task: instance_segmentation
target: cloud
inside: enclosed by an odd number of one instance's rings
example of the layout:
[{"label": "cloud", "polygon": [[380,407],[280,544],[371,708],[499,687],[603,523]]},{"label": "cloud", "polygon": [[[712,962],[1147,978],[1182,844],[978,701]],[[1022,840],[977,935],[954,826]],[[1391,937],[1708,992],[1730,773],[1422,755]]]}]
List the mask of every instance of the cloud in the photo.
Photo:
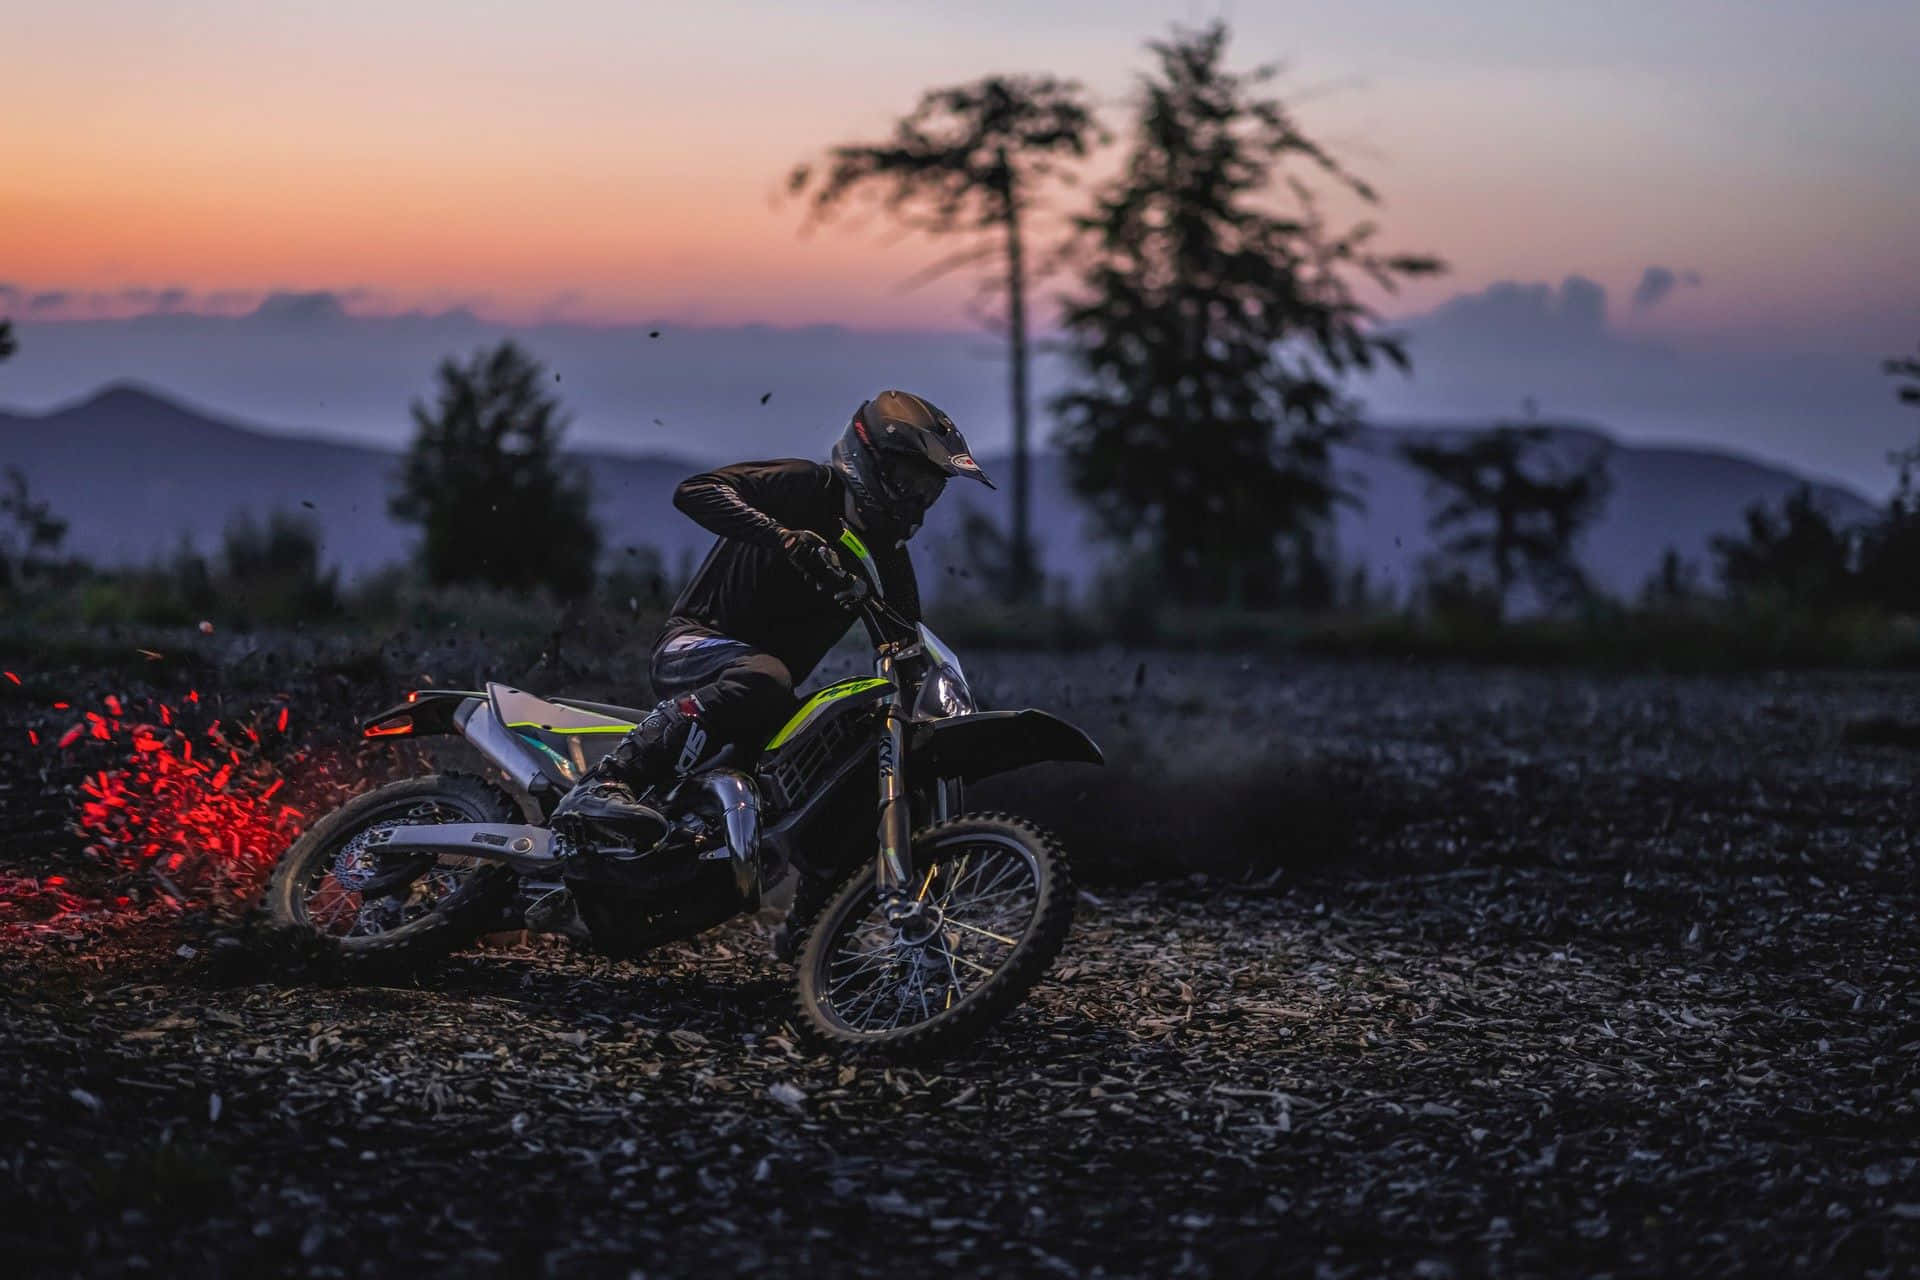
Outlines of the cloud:
[{"label": "cloud", "polygon": [[1409,328],[1425,342],[1481,348],[1503,347],[1527,350],[1572,350],[1607,341],[1607,295],[1603,285],[1577,274],[1568,276],[1556,287],[1544,283],[1496,282],[1478,293],[1458,295],[1433,311],[1409,323]]},{"label": "cloud", "polygon": [[1648,266],[1631,296],[1631,305],[1634,311],[1648,310],[1658,305],[1678,286],[1698,287],[1703,281],[1699,273],[1691,270],[1680,272],[1661,266]]},{"label": "cloud", "polygon": [[328,291],[276,291],[261,300],[248,317],[259,325],[283,330],[333,328],[343,325],[350,319],[344,302],[349,295]]},{"label": "cloud", "polygon": [[199,296],[194,310],[201,313],[226,314],[241,308],[250,308],[258,305],[261,295],[257,292],[245,290],[218,290]]},{"label": "cloud", "polygon": [[160,289],[137,286],[130,286],[120,289],[114,300],[120,303],[142,308],[148,313],[164,313],[179,310],[184,307],[192,295],[185,289],[177,286]]}]

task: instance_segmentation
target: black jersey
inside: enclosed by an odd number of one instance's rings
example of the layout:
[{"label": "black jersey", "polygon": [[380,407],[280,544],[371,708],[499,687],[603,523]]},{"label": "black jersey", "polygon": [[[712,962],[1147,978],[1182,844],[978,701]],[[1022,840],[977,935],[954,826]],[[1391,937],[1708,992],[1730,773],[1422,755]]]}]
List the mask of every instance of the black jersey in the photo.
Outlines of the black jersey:
[{"label": "black jersey", "polygon": [[[743,641],[780,659],[797,684],[844,634],[857,615],[837,604],[794,565],[778,542],[781,529],[810,530],[838,549],[845,508],[845,492],[840,474],[828,466],[798,458],[735,464],[691,477],[677,486],[675,507],[720,537],[674,604],[667,632],[692,624]],[[882,592],[890,605],[910,620],[919,620],[920,608],[916,578],[904,544],[874,538],[865,542],[879,572]],[[851,572],[860,573],[859,565],[845,564]]]}]

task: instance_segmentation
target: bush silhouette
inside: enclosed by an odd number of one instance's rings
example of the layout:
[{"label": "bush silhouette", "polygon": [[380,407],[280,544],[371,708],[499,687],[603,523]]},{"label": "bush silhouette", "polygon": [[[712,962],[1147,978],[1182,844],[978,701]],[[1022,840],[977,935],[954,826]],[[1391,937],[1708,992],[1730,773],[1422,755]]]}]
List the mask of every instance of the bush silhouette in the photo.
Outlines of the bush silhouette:
[{"label": "bush silhouette", "polygon": [[435,405],[416,402],[411,410],[417,431],[402,471],[400,491],[390,503],[395,517],[422,526],[421,565],[433,584],[480,583],[516,591],[547,587],[564,598],[580,597],[592,587],[600,536],[590,514],[587,480],[563,459],[558,448],[567,423],[557,400],[547,392],[544,369],[508,340],[461,363],[442,361]]}]

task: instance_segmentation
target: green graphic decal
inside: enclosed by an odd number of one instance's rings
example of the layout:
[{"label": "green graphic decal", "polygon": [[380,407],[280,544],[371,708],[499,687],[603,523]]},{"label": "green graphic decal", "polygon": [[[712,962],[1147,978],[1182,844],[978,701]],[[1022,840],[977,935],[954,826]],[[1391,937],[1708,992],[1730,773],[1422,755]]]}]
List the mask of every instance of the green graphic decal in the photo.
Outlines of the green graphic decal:
[{"label": "green graphic decal", "polygon": [[544,754],[559,766],[564,775],[571,777],[574,772],[573,766],[567,759],[556,752],[545,743],[532,735],[523,733],[518,736],[531,747]]},{"label": "green graphic decal", "polygon": [[881,687],[891,687],[890,682],[874,677],[849,679],[824,688],[811,697],[788,722],[766,745],[766,750],[777,749],[797,734],[828,703],[850,695]]},{"label": "green graphic decal", "polygon": [[861,539],[851,530],[843,528],[840,537],[841,544],[854,553],[862,565],[875,591],[881,591],[881,584],[877,568],[868,550]]},{"label": "green graphic decal", "polygon": [[564,735],[625,733],[635,726],[627,723],[615,722],[587,725],[563,726],[532,721],[518,721],[507,727],[519,730],[530,729]]}]

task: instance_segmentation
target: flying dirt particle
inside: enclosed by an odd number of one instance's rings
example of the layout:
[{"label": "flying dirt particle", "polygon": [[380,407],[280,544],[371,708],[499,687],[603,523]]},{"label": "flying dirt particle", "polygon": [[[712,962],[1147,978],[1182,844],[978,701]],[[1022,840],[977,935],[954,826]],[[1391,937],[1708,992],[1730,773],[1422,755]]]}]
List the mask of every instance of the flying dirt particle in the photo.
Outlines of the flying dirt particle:
[{"label": "flying dirt particle", "polygon": [[648,337],[651,339],[658,339],[661,335],[661,331],[657,330],[649,331]]},{"label": "flying dirt particle", "polygon": [[301,506],[307,509],[312,510],[318,509],[313,501],[303,499],[301,502]]},{"label": "flying dirt particle", "polygon": [[763,405],[767,404],[771,397],[771,391],[770,391],[761,395],[759,403]]},{"label": "flying dirt particle", "polygon": [[201,633],[205,635],[211,635],[214,631],[214,624],[209,620],[203,620],[198,623],[198,628]]},{"label": "flying dirt particle", "polygon": [[653,423],[658,426],[663,426],[665,425],[661,418],[653,418]]},{"label": "flying dirt particle", "polygon": [[150,661],[158,661],[163,660],[164,654],[158,651],[142,648],[136,648],[135,652],[139,654]]}]

